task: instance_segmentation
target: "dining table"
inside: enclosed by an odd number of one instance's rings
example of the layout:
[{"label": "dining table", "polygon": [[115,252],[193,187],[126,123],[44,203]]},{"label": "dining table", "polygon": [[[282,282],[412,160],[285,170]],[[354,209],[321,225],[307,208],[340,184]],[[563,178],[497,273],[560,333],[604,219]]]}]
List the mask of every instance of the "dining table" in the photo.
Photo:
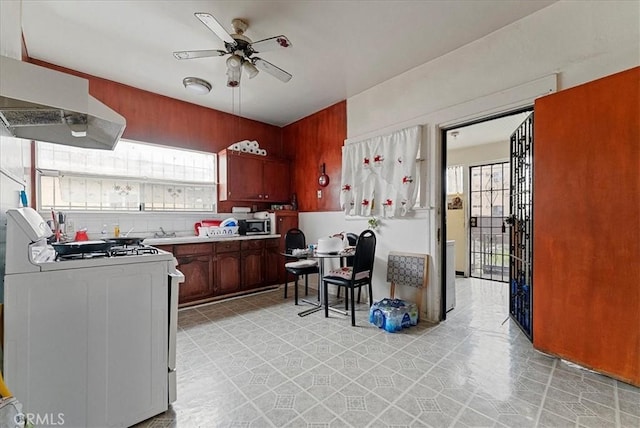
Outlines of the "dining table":
[{"label": "dining table", "polygon": [[[324,304],[323,299],[324,293],[321,287],[323,287],[325,282],[321,281],[325,274],[325,264],[326,260],[335,259],[341,259],[347,257],[355,256],[355,247],[348,247],[338,252],[319,252],[315,250],[311,251],[309,250],[299,251],[294,254],[290,252],[280,253],[286,257],[302,259],[311,258],[318,260],[319,274],[318,282],[319,294],[318,299],[314,301],[311,300],[301,299],[304,303],[310,304],[312,307],[298,313],[299,317],[303,317],[316,312],[322,309]],[[329,303],[329,310],[346,316],[347,312],[334,307],[331,305],[336,305],[342,302],[342,300],[338,300]]]}]

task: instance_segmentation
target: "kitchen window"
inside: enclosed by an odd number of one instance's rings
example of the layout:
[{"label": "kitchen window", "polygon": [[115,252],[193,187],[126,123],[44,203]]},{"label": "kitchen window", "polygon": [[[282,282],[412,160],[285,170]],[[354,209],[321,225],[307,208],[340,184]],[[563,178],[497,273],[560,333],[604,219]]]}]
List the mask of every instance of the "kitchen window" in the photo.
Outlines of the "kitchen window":
[{"label": "kitchen window", "polygon": [[216,155],[208,153],[124,140],[120,140],[114,151],[86,149],[40,142],[36,142],[36,162],[39,208],[46,209],[88,211],[214,211],[217,199],[216,166]]}]

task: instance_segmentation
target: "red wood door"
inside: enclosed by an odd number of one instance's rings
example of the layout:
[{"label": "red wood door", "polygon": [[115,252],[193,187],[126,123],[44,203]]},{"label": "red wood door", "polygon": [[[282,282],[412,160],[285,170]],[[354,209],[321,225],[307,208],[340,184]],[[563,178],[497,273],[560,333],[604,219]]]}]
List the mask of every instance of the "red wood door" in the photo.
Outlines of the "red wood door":
[{"label": "red wood door", "polygon": [[640,215],[640,84],[640,66],[541,98],[535,102],[534,240],[533,337],[536,348],[636,385],[640,385]]}]

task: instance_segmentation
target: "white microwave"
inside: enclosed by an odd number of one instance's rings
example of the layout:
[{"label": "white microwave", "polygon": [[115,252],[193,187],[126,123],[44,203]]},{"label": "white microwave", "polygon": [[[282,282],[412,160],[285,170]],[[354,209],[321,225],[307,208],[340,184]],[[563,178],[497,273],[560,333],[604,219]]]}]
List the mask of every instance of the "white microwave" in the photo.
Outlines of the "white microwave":
[{"label": "white microwave", "polygon": [[271,223],[270,219],[247,219],[245,220],[239,220],[239,228],[238,233],[241,235],[267,235],[271,234]]}]

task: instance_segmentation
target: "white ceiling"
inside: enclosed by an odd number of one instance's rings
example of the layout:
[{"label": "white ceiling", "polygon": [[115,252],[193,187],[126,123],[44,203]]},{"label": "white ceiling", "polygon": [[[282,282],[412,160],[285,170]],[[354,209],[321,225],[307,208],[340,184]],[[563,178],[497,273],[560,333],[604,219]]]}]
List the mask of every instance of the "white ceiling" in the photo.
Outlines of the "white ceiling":
[{"label": "white ceiling", "polygon": [[[262,0],[240,1],[212,1],[94,0],[90,1],[54,0],[22,0],[22,26],[29,57],[41,60],[167,96],[279,126],[284,126],[469,43],[551,4],[556,0],[340,1],[272,1]],[[225,57],[177,61],[171,53],[178,50],[224,49],[223,43],[194,16],[194,12],[210,12],[231,32],[231,19],[239,17],[248,21],[249,27],[245,35],[255,41],[282,34],[288,37],[294,47],[260,54],[262,58],[293,74],[291,81],[285,84],[263,72],[250,81],[244,75],[239,89],[226,88]],[[201,77],[214,86],[208,95],[201,96],[188,94],[181,83],[185,76]]]},{"label": "white ceiling", "polygon": [[482,144],[500,143],[509,144],[510,138],[515,131],[531,113],[529,112],[522,112],[462,127],[458,127],[447,131],[447,135],[446,142],[448,150],[462,149]]}]

